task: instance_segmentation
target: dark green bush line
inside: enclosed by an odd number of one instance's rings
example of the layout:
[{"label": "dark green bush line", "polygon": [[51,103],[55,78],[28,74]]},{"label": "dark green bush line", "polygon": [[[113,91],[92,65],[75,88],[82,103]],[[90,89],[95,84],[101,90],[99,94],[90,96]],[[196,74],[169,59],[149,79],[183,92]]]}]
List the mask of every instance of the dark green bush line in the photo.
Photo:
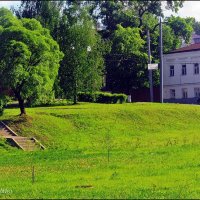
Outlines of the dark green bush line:
[{"label": "dark green bush line", "polygon": [[127,95],[123,94],[113,94],[105,92],[96,92],[92,93],[88,92],[79,92],[78,95],[78,101],[85,102],[103,103],[125,103],[127,100]]}]

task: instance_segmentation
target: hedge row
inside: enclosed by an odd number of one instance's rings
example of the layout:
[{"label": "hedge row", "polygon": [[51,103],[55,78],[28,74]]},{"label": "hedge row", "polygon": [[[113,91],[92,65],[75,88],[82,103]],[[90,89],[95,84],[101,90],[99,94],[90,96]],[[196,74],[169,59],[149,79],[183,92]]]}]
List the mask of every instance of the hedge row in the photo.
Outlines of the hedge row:
[{"label": "hedge row", "polygon": [[92,93],[86,92],[82,92],[78,93],[78,101],[85,102],[103,103],[123,103],[127,101],[127,95],[123,94],[113,94],[105,92],[96,92]]}]

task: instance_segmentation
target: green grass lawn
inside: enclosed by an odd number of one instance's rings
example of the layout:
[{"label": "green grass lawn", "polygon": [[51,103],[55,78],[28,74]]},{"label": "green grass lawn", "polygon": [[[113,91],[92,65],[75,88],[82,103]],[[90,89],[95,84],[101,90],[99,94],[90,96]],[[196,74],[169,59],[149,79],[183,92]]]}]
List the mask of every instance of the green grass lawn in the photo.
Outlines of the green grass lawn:
[{"label": "green grass lawn", "polygon": [[[200,198],[200,107],[191,105],[159,104],[138,103],[134,104],[120,104],[110,105],[81,103],[75,106],[40,107],[27,109],[28,116],[25,118],[17,116],[20,110],[14,108],[5,110],[5,115],[0,117],[20,135],[27,136],[34,136],[46,146],[48,150],[35,152],[24,152],[7,146],[4,141],[0,140],[0,198],[117,198]],[[34,185],[32,182],[32,166],[35,166],[35,180]]]}]

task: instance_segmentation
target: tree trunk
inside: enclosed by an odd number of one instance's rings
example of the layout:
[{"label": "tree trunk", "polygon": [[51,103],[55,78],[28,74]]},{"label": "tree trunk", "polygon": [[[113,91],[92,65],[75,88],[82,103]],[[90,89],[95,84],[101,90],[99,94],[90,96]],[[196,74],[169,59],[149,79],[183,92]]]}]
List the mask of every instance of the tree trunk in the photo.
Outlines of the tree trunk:
[{"label": "tree trunk", "polygon": [[15,95],[15,96],[17,99],[19,104],[20,112],[21,112],[20,115],[25,115],[26,113],[24,103],[24,98],[23,100],[20,94],[20,92],[18,92],[14,91]]},{"label": "tree trunk", "polygon": [[77,96],[78,95],[74,94],[74,104],[77,104]]},{"label": "tree trunk", "polygon": [[75,79],[74,90],[74,104],[77,104],[77,81]]},{"label": "tree trunk", "polygon": [[20,115],[25,115],[26,113],[24,104],[24,100],[20,98],[18,98],[19,105],[20,111],[21,112]]}]

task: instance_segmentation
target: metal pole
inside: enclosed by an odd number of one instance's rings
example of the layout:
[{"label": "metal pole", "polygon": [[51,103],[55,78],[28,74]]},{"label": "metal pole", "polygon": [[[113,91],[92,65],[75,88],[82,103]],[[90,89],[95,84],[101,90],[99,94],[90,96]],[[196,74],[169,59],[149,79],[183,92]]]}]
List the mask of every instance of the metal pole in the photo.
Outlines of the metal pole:
[{"label": "metal pole", "polygon": [[160,46],[159,44],[160,50],[160,103],[163,103],[163,48],[162,33],[162,25],[161,16],[160,18],[160,22],[159,26],[160,30],[160,35],[159,40]]},{"label": "metal pole", "polygon": [[[150,101],[153,102],[153,84],[152,71],[154,70],[149,69],[149,75],[150,89]],[[150,40],[150,34],[148,29],[147,32],[147,37],[148,51],[148,63],[151,64],[151,55]]]}]

